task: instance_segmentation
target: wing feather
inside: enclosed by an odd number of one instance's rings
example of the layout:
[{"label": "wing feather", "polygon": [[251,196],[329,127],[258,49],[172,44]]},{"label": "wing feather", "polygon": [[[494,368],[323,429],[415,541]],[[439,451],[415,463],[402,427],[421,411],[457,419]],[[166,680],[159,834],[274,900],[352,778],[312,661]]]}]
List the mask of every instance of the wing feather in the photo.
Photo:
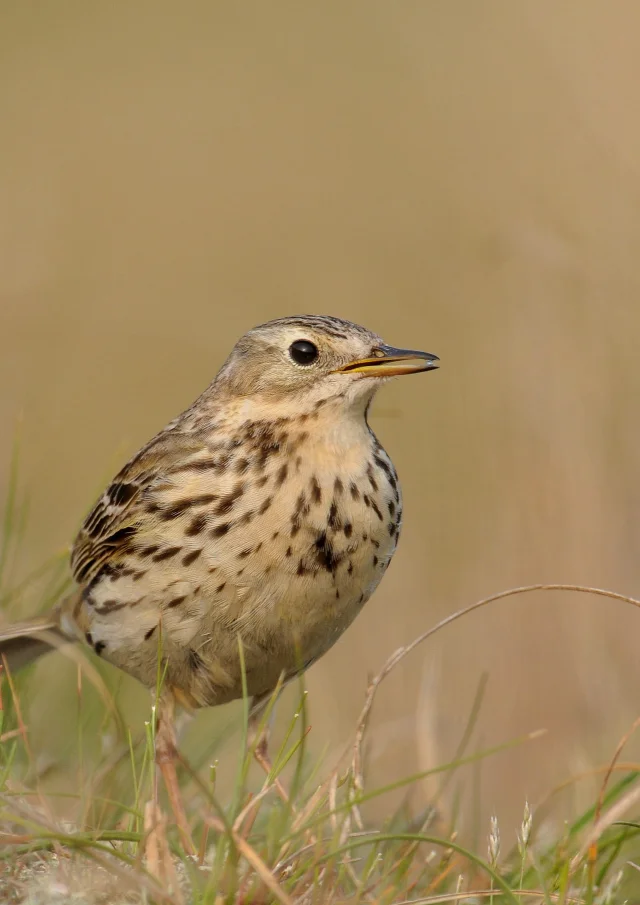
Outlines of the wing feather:
[{"label": "wing feather", "polygon": [[201,462],[208,466],[208,483],[215,478],[216,461],[203,435],[173,427],[161,433],[151,441],[125,465],[99,499],[86,518],[75,541],[71,556],[71,566],[75,580],[81,584],[88,584],[109,564],[115,564],[132,549],[136,539],[144,535],[150,514],[163,508],[162,492],[170,490],[176,484],[174,475],[192,466],[197,473]]}]

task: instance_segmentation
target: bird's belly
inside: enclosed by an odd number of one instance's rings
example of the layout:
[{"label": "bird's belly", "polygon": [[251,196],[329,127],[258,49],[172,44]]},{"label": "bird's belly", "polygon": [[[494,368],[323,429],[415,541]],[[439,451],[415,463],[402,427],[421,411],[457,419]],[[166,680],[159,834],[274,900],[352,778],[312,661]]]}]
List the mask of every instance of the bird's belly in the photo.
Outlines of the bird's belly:
[{"label": "bird's belly", "polygon": [[339,581],[338,586],[322,575],[315,583],[307,582],[302,586],[284,574],[266,594],[262,588],[242,589],[242,614],[231,625],[218,611],[209,610],[193,643],[203,665],[200,675],[192,672],[185,680],[191,688],[191,697],[202,705],[220,703],[239,697],[242,693],[242,669],[239,649],[241,644],[248,694],[260,695],[274,688],[281,676],[288,679],[305,670],[335,643],[355,618],[378,584],[381,574],[355,568],[348,583]]},{"label": "bird's belly", "polygon": [[[382,502],[374,507],[361,501],[350,500],[350,506],[332,508],[332,500],[315,512],[311,509],[297,521],[288,520],[284,529],[282,519],[267,519],[261,532],[245,535],[243,551],[251,550],[229,581],[229,591],[233,596],[225,610],[215,605],[207,609],[205,634],[210,639],[200,651],[207,662],[229,663],[228,671],[236,674],[224,699],[238,696],[241,688],[238,649],[238,635],[242,641],[248,689],[251,694],[260,694],[273,688],[282,672],[289,677],[307,668],[334,644],[358,614],[379,583],[396,548],[398,524],[380,516]],[[221,692],[219,688],[215,693],[219,701]]]},{"label": "bird's belly", "polygon": [[[92,602],[87,611],[92,645],[106,658],[152,688],[156,685],[158,655],[166,663],[166,681],[195,705],[214,705],[242,696],[242,658],[249,692],[253,696],[273,689],[282,673],[289,678],[307,667],[329,649],[351,623],[381,580],[396,547],[401,513],[399,489],[379,479],[368,487],[360,475],[358,482],[301,473],[294,489],[273,494],[273,503],[262,512],[250,498],[234,511],[235,521],[220,543],[194,538],[199,550],[197,557],[183,547],[173,560],[157,562],[144,578],[115,578],[92,590]],[[253,519],[242,518],[252,510],[258,513]],[[178,555],[184,568],[174,568]],[[129,596],[129,606],[120,606]]]}]

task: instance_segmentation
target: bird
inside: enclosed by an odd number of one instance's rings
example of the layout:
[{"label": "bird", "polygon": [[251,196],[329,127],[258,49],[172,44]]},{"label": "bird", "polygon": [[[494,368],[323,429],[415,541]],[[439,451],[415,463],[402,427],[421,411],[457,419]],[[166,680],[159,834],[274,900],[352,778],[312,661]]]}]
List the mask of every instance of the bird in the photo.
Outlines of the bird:
[{"label": "bird", "polygon": [[191,709],[223,704],[249,694],[254,715],[278,687],[303,672],[325,654],[352,623],[380,582],[397,547],[403,516],[401,489],[395,467],[369,425],[368,416],[375,393],[389,378],[437,369],[439,358],[431,353],[388,346],[374,331],[328,314],[284,317],[256,326],[240,338],[216,376],[195,402],[140,449],[112,480],[85,519],[72,548],[70,561],[75,587],[49,614],[0,629],[0,657],[10,671],[27,665],[51,649],[78,641],[156,693],[160,658],[162,678],[155,751],[179,830],[188,839],[188,823],[177,785],[174,716],[176,705]]}]

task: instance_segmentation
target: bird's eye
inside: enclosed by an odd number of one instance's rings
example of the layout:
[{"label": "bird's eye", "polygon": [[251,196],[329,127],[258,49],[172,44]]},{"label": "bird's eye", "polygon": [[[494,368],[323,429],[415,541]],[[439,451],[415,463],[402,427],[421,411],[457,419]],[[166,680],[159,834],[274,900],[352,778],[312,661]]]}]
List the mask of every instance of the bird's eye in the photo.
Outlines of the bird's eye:
[{"label": "bird's eye", "polygon": [[318,349],[314,344],[306,340],[297,340],[292,343],[289,348],[289,354],[293,361],[300,365],[306,366],[312,364],[318,357]]}]

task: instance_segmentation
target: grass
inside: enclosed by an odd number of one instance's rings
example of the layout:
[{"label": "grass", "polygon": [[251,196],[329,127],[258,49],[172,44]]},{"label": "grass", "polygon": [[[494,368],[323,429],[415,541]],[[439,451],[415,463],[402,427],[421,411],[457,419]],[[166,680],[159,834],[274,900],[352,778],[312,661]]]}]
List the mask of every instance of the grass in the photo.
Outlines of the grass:
[{"label": "grass", "polygon": [[[640,800],[640,765],[621,761],[624,747],[637,725],[633,724],[601,771],[600,792],[590,808],[550,838],[545,818],[550,802],[523,803],[522,823],[516,839],[506,840],[495,817],[489,822],[482,850],[473,851],[460,842],[455,815],[447,814],[443,796],[455,785],[459,768],[479,763],[515,745],[535,743],[539,731],[480,751],[468,751],[485,689],[482,680],[454,760],[382,787],[367,788],[366,758],[369,720],[379,687],[402,659],[451,622],[500,598],[548,589],[591,592],[639,606],[637,601],[611,592],[572,586],[540,585],[514,589],[486,598],[445,619],[390,657],[369,684],[351,742],[341,757],[330,761],[325,753],[314,759],[307,716],[307,695],[301,683],[283,735],[271,752],[273,766],[267,775],[257,769],[248,739],[248,702],[245,696],[241,710],[237,765],[232,783],[220,783],[216,762],[181,763],[181,782],[198,854],[187,856],[173,827],[150,805],[156,780],[153,757],[155,708],[137,736],[129,729],[113,670],[76,653],[75,789],[63,793],[46,789],[25,715],[32,688],[29,673],[2,676],[0,719],[0,902],[87,903],[155,902],[176,905],[217,905],[221,903],[323,903],[407,903],[582,903],[586,905],[640,901],[640,825],[627,817]],[[14,463],[0,541],[0,606],[10,614],[31,592],[45,609],[61,594],[66,580],[64,557],[58,557],[19,583],[13,569],[26,522],[26,509],[17,492],[17,467]],[[405,805],[388,809],[385,821],[376,826],[367,816],[367,805],[401,790],[407,795],[428,777],[436,784],[428,810],[416,818]],[[106,750],[100,750],[99,739],[110,739]]]}]

